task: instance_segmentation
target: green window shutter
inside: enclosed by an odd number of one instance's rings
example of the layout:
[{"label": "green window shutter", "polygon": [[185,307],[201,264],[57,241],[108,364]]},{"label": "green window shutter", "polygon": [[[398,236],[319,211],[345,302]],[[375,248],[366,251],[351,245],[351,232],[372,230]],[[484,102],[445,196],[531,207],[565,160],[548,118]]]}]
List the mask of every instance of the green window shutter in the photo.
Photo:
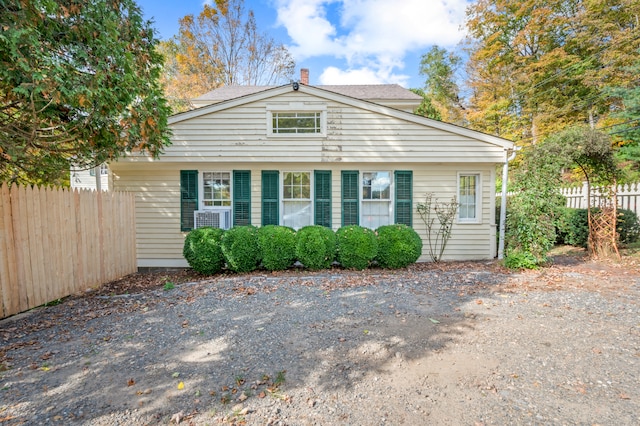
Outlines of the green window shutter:
[{"label": "green window shutter", "polygon": [[279,171],[262,171],[262,215],[261,226],[270,225],[279,225]]},{"label": "green window shutter", "polygon": [[316,170],[314,173],[314,192],[315,196],[314,205],[314,224],[331,228],[332,224],[331,217],[331,171],[322,171]]},{"label": "green window shutter", "polygon": [[412,226],[412,171],[395,171],[395,224],[404,224],[408,226]]},{"label": "green window shutter", "polygon": [[233,170],[233,226],[251,225],[250,211],[251,197],[251,180],[250,171],[245,171]]},{"label": "green window shutter", "polygon": [[358,195],[359,191],[358,171],[342,171],[342,226],[351,225],[359,225],[359,199]]},{"label": "green window shutter", "polygon": [[198,174],[197,170],[180,170],[180,188],[181,192],[180,207],[181,218],[180,222],[181,226],[181,231],[186,232],[191,231],[194,227],[194,212],[198,207]]}]

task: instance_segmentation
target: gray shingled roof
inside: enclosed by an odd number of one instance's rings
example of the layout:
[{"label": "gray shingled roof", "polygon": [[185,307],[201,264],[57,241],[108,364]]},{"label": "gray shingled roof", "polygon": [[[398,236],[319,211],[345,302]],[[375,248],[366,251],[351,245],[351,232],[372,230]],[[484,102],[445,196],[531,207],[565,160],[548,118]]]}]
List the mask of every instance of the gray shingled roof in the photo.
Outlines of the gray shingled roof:
[{"label": "gray shingled roof", "polygon": [[[378,85],[320,85],[315,87],[354,98],[365,100],[422,100],[420,96],[396,84],[382,84]],[[194,100],[211,101],[218,102],[249,95],[273,88],[278,86],[223,86],[198,97]]]}]

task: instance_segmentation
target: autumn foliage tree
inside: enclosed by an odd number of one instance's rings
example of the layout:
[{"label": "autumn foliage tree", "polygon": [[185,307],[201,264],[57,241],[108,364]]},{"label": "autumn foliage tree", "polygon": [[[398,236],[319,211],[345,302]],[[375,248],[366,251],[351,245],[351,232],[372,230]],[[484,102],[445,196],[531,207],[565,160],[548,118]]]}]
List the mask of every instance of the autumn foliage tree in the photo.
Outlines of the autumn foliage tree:
[{"label": "autumn foliage tree", "polygon": [[587,123],[596,128],[608,126],[610,113],[621,103],[618,98],[609,95],[606,88],[611,85],[620,85],[635,77],[626,69],[632,62],[640,45],[639,29],[640,3],[630,0],[609,1],[600,0],[479,0],[468,7],[466,26],[469,34],[467,42],[469,83],[472,93],[468,115],[471,125],[480,130],[496,132],[526,144],[535,144],[553,133],[576,124]]},{"label": "autumn foliage tree", "polygon": [[0,130],[0,181],[31,183],[61,183],[68,179],[70,166],[89,167],[117,158],[126,152],[136,151],[158,156],[169,141],[167,123],[169,111],[159,81],[162,59],[155,49],[157,41],[150,23],[144,21],[140,10],[133,0],[5,0],[0,3]]},{"label": "autumn foliage tree", "polygon": [[255,16],[252,10],[245,14],[244,0],[216,0],[212,6],[206,5],[198,16],[188,15],[180,19],[179,34],[161,45],[161,51],[167,59],[167,65],[163,76],[167,94],[174,108],[181,110],[187,107],[187,100],[198,96],[223,85],[268,85],[288,83],[293,75],[295,63],[285,46],[277,43],[266,34],[260,33],[257,27]]}]

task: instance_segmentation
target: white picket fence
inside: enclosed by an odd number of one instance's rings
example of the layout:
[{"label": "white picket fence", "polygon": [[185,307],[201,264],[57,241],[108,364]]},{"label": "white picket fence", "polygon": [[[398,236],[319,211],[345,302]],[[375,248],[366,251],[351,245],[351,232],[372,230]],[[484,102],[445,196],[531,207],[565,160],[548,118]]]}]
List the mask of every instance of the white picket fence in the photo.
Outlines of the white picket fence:
[{"label": "white picket fence", "polygon": [[[623,185],[618,185],[617,190],[618,207],[625,209],[632,210],[640,217],[640,182]],[[585,182],[581,187],[567,188],[561,189],[561,194],[567,198],[567,207],[576,208],[587,208],[587,186]],[[608,193],[608,188],[591,187],[591,206],[599,206],[601,197],[603,193]]]}]

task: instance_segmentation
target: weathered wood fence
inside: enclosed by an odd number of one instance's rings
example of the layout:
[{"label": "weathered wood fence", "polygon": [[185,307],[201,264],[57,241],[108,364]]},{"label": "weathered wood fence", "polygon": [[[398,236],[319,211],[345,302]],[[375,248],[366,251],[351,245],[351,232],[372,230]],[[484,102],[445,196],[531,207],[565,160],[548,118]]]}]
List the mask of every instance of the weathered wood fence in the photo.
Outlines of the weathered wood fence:
[{"label": "weathered wood fence", "polygon": [[[618,206],[624,209],[633,210],[640,218],[640,182],[624,185],[618,185],[617,190],[617,196]],[[567,207],[576,208],[587,208],[587,186],[585,182],[582,187],[568,188],[561,189],[561,194],[567,198]],[[599,206],[601,197],[603,193],[608,193],[608,188],[591,187],[591,206]]]},{"label": "weathered wood fence", "polygon": [[5,184],[0,187],[0,319],[63,297],[94,287],[136,271],[135,218],[135,194],[119,192],[103,192],[24,186],[9,186]]}]

